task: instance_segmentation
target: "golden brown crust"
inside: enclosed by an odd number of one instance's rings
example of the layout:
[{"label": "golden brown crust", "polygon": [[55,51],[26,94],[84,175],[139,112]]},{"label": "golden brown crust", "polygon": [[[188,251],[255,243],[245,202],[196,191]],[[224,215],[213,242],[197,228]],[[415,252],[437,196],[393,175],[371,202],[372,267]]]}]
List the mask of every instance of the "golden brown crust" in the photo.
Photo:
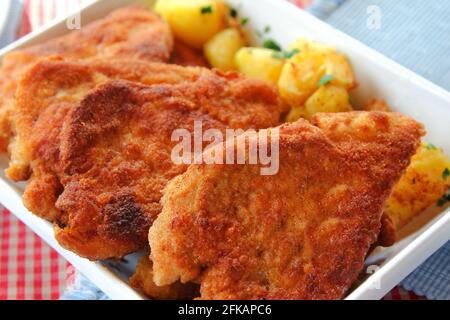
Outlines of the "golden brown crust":
[{"label": "golden brown crust", "polygon": [[[140,62],[92,60],[88,62],[68,62],[56,57],[38,62],[24,76],[17,91],[17,110],[15,119],[18,135],[14,146],[8,175],[15,180],[31,179],[24,193],[24,202],[29,210],[57,224],[56,233],[60,242],[82,255],[94,259],[122,256],[146,246],[148,227],[160,211],[159,198],[166,181],[184,171],[185,167],[176,167],[170,160],[170,152],[173,144],[170,139],[173,130],[184,127],[191,130],[195,120],[204,120],[204,125],[224,130],[225,126],[248,128],[262,128],[279,124],[281,104],[276,92],[261,81],[246,79],[234,73],[224,74],[202,68],[187,68],[174,65],[150,64]],[[146,87],[127,82],[111,83],[95,90],[110,79],[124,79],[156,86]],[[128,200],[122,205],[133,209],[121,211],[121,206],[111,206],[117,197]],[[117,157],[111,157],[108,152],[117,148]],[[140,130],[127,132],[132,120],[133,127]],[[54,203],[62,193],[58,207]]]},{"label": "golden brown crust", "polygon": [[[372,171],[374,181],[379,179],[381,186],[384,181],[380,179],[380,175],[388,176],[390,171],[396,174],[395,170],[399,164],[395,163],[399,159],[405,159],[403,155],[411,153],[410,149],[402,148],[397,147],[398,153],[393,155],[390,149],[392,145],[404,146],[408,146],[407,142],[412,140],[416,136],[423,133],[423,129],[421,125],[412,122],[406,117],[399,114],[395,118],[391,119],[387,113],[379,111],[369,113],[359,112],[354,112],[353,116],[349,113],[338,114],[337,118],[324,114],[319,115],[312,120],[313,124],[321,128],[323,131],[344,153],[358,161],[363,158],[375,165],[377,162],[380,172]],[[394,244],[397,236],[397,230],[394,223],[386,213],[383,216],[378,244],[386,247]],[[409,129],[399,133],[395,136],[396,141],[392,141],[392,136],[385,134],[394,127],[406,127]],[[386,156],[391,153],[394,160],[394,162]],[[379,139],[378,143],[372,143],[374,138]],[[374,105],[382,103],[376,100],[372,104]],[[417,149],[419,145],[412,145],[411,148]],[[360,147],[355,148],[355,144],[360,144]],[[406,158],[408,162],[410,158]]]},{"label": "golden brown crust", "polygon": [[147,254],[139,260],[135,273],[129,280],[131,286],[141,291],[151,299],[158,300],[191,300],[199,295],[199,286],[193,283],[183,284],[178,282],[168,286],[157,286],[153,281],[153,265]]},{"label": "golden brown crust", "polygon": [[12,119],[15,125],[17,135],[16,140],[11,149],[11,161],[10,166],[6,172],[8,177],[15,181],[27,180],[31,172],[29,168],[30,161],[38,156],[47,162],[56,163],[59,152],[58,137],[62,122],[68,110],[85,96],[88,91],[111,79],[123,79],[148,84],[174,84],[186,81],[196,81],[203,72],[210,72],[206,69],[194,68],[185,68],[172,65],[134,61],[97,59],[88,61],[67,61],[55,56],[51,58],[39,61],[24,74],[17,89],[15,108]]},{"label": "golden brown crust", "polygon": [[142,6],[128,6],[115,11],[105,18],[84,26],[81,30],[73,32],[65,36],[47,41],[47,42],[7,54],[3,59],[0,71],[0,152],[6,152],[9,141],[13,134],[13,129],[10,124],[10,118],[14,105],[13,100],[16,87],[22,73],[29,67],[43,57],[55,55],[61,55],[68,59],[84,59],[97,58],[153,61],[164,62],[168,61],[173,47],[173,40],[168,24],[157,15],[151,12]]},{"label": "golden brown crust", "polygon": [[100,58],[122,58],[164,62],[169,60],[173,45],[173,40],[169,25],[156,14],[148,10],[145,6],[131,5],[114,11],[105,18],[94,22],[66,35],[23,50],[27,53],[39,57],[43,57],[58,54],[71,59],[83,59],[95,57]]},{"label": "golden brown crust", "polygon": [[[164,191],[163,210],[150,229],[149,237],[154,265],[154,281],[159,285],[166,285],[178,280],[201,282],[201,299],[341,299],[362,270],[368,250],[378,237],[383,207],[392,187],[405,169],[418,144],[422,133],[421,126],[409,118],[394,114],[385,115],[360,113],[348,113],[341,116],[334,114],[316,116],[314,122],[328,134],[302,120],[280,128],[280,170],[276,176],[260,176],[259,165],[191,165],[187,172],[171,181]],[[327,135],[338,141],[342,138],[349,139],[349,143],[342,148]]]},{"label": "golden brown crust", "polygon": [[[224,131],[226,127],[240,128],[267,127],[279,123],[278,96],[274,93],[268,97],[255,95],[267,87],[264,83],[230,75],[218,75],[211,72],[194,82],[176,85],[144,86],[124,81],[111,81],[90,94],[70,112],[62,132],[60,161],[63,172],[62,182],[64,189],[55,206],[62,212],[59,220],[66,221],[56,234],[56,238],[63,246],[92,259],[123,255],[144,248],[147,243],[148,229],[161,210],[160,201],[161,191],[169,180],[185,171],[187,166],[173,164],[171,157],[172,148],[178,143],[170,140],[175,129],[185,129],[193,133],[194,121],[201,120],[204,130],[213,128]],[[129,200],[128,206],[137,208],[131,212],[122,212],[122,205],[106,210],[108,203],[119,194],[126,194]],[[248,89],[253,88],[258,91],[247,91],[247,95],[241,94],[240,85]],[[89,247],[89,243],[102,243],[101,250]],[[116,227],[115,221],[120,221],[120,227]],[[80,246],[80,239],[85,239],[82,243],[87,245]],[[246,113],[254,115],[249,118]]]}]

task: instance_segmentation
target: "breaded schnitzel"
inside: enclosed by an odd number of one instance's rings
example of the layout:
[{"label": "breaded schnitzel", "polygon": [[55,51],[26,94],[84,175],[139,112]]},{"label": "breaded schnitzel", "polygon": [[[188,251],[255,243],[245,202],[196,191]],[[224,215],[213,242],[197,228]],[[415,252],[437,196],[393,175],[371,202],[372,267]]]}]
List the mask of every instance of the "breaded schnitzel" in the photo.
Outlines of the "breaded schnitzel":
[{"label": "breaded schnitzel", "polygon": [[[283,107],[275,90],[262,81],[247,79],[235,73],[222,73],[202,68],[186,68],[174,65],[146,64],[137,67],[137,62],[108,63],[104,62],[79,63],[60,61],[43,61],[32,68],[21,81],[17,96],[18,107],[17,126],[19,132],[12,165],[8,172],[12,178],[26,179],[31,171],[31,179],[24,192],[24,203],[30,211],[58,224],[56,237],[61,244],[83,256],[93,259],[119,257],[147,246],[148,228],[159,213],[161,190],[167,181],[186,170],[186,166],[175,166],[171,160],[171,149],[176,143],[169,140],[174,129],[185,128],[192,132],[195,120],[202,120],[204,126],[223,130],[227,127],[236,128],[261,128],[279,125]],[[148,83],[170,83],[146,87],[130,82],[111,83],[91,92],[93,88],[111,78],[121,78]]]},{"label": "breaded schnitzel", "polygon": [[139,261],[134,274],[129,280],[131,286],[141,291],[150,298],[156,300],[191,300],[199,295],[199,286],[192,283],[187,284],[175,283],[168,286],[158,287],[153,281],[153,265],[148,256],[148,255],[142,257]]},{"label": "breaded schnitzel", "polygon": [[277,176],[260,176],[260,165],[191,165],[185,173],[172,180],[164,190],[163,210],[150,229],[149,238],[153,263],[154,281],[157,285],[167,285],[176,281],[187,282],[200,282],[201,299],[338,299],[343,297],[362,269],[370,246],[376,241],[380,230],[380,222],[385,203],[393,186],[406,168],[419,143],[423,133],[422,126],[409,118],[395,113],[377,113],[352,112],[339,114],[318,114],[313,119],[314,126],[303,120],[280,126],[280,167]]},{"label": "breaded schnitzel", "polygon": [[69,109],[75,104],[81,101],[88,91],[111,79],[122,79],[150,85],[155,84],[174,84],[191,81],[196,81],[202,73],[210,74],[209,70],[198,68],[184,68],[179,66],[156,63],[147,63],[136,60],[127,61],[98,59],[87,61],[67,61],[57,57],[39,61],[24,74],[18,85],[15,104],[12,119],[17,133],[16,140],[11,149],[11,159],[10,166],[6,172],[8,177],[14,181],[23,181],[28,179],[31,173],[29,166],[38,154],[43,157],[43,161],[55,163],[59,160],[52,159],[59,150],[58,137],[63,119]]},{"label": "breaded schnitzel", "polygon": [[67,35],[27,48],[9,53],[3,57],[0,74],[0,152],[6,152],[10,139],[13,134],[9,120],[17,83],[22,73],[40,58],[53,55],[61,55],[68,59],[88,59],[92,58],[125,59],[129,60],[138,59],[148,61],[165,62],[169,60],[173,46],[173,39],[168,24],[158,16],[142,6],[129,6],[116,10],[105,18],[82,27],[80,31],[75,31]]}]

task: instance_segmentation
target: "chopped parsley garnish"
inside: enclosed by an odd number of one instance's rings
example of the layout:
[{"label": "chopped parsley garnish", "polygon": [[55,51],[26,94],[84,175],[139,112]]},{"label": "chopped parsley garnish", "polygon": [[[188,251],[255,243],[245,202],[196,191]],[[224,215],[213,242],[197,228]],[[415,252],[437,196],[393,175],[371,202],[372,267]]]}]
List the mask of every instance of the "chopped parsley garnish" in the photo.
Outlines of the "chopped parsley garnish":
[{"label": "chopped parsley garnish", "polygon": [[436,146],[431,143],[428,143],[426,146],[427,149],[430,150],[435,150],[438,148]]},{"label": "chopped parsley garnish", "polygon": [[256,30],[255,33],[258,38],[261,38],[262,37],[262,33],[260,31]]},{"label": "chopped parsley garnish", "polygon": [[251,20],[248,18],[244,18],[242,19],[241,20],[241,25],[244,26],[247,24],[249,24],[247,23]]},{"label": "chopped parsley garnish", "polygon": [[289,59],[293,57],[296,54],[300,52],[301,51],[297,49],[293,49],[293,50],[287,52],[283,51],[275,52],[273,55],[274,58],[281,59]]},{"label": "chopped parsley garnish", "polygon": [[263,46],[264,48],[271,49],[277,51],[281,51],[281,47],[273,40],[272,39],[268,39],[264,41]]},{"label": "chopped parsley garnish", "polygon": [[441,198],[437,201],[437,205],[441,207],[442,206],[443,206],[448,202],[450,202],[450,186],[446,194],[441,197],[443,198]]},{"label": "chopped parsley garnish", "polygon": [[332,81],[334,79],[333,75],[329,74],[324,75],[319,81],[318,84],[319,88],[320,87],[325,85]]},{"label": "chopped parsley garnish", "polygon": [[266,27],[265,25],[264,32],[265,33],[269,33],[271,31],[271,27],[267,25]]},{"label": "chopped parsley garnish", "polygon": [[445,168],[442,174],[443,179],[445,180],[450,176],[450,172],[449,168]]},{"label": "chopped parsley garnish", "polygon": [[351,105],[353,105],[353,100],[352,96],[349,95],[348,99],[348,103]]},{"label": "chopped parsley garnish", "polygon": [[238,14],[236,9],[232,8],[230,8],[229,14],[232,18],[236,18]]},{"label": "chopped parsley garnish", "polygon": [[213,11],[213,10],[211,5],[207,6],[205,6],[201,8],[201,14],[205,14],[212,13]]}]

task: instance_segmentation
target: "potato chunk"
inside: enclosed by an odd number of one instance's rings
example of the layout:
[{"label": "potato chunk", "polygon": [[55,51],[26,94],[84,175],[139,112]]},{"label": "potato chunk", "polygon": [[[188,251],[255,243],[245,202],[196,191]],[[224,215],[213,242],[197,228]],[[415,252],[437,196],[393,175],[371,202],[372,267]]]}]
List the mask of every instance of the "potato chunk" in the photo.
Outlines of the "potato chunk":
[{"label": "potato chunk", "polygon": [[235,61],[237,67],[240,72],[249,77],[257,78],[269,81],[276,85],[278,81],[285,62],[285,60],[276,57],[276,51],[264,48],[255,48],[245,47],[236,52]]},{"label": "potato chunk", "polygon": [[450,161],[443,151],[430,144],[423,143],[414,157],[412,158],[411,163],[406,172],[395,187],[388,201],[386,211],[393,221],[397,229],[399,229],[404,226],[417,215],[427,208],[435,204],[446,192],[450,184],[449,169],[450,171]]},{"label": "potato chunk", "polygon": [[278,84],[280,94],[285,101],[292,107],[301,107],[306,101],[315,91],[318,87],[319,81],[325,74],[325,54],[320,52],[305,52],[296,55],[287,61],[282,70]]},{"label": "potato chunk", "polygon": [[287,120],[291,122],[296,121],[299,117],[303,117],[309,120],[314,114],[322,112],[327,113],[344,112],[353,111],[349,101],[349,95],[346,89],[329,83],[328,85],[322,86],[308,99],[303,107],[297,107],[292,109],[288,116]]},{"label": "potato chunk", "polygon": [[241,48],[245,46],[245,39],[237,29],[233,28],[229,28],[224,30],[217,34],[206,43],[204,47],[204,52],[211,66],[221,70],[226,71],[236,70],[235,59],[234,59],[236,54]]},{"label": "potato chunk", "polygon": [[390,108],[387,103],[383,100],[379,99],[373,99],[363,106],[362,110],[367,111],[377,111],[390,112]]},{"label": "potato chunk", "polygon": [[300,52],[287,61],[282,71],[278,85],[280,94],[289,105],[294,108],[300,108],[306,101],[316,90],[320,84],[322,77],[329,77],[328,83],[350,90],[356,86],[356,81],[350,64],[347,58],[341,54],[337,53],[335,49],[321,44],[302,39],[299,39],[290,45],[289,49],[292,50],[296,49]]},{"label": "potato chunk", "polygon": [[331,83],[338,85],[349,90],[350,90],[356,87],[356,80],[349,62],[347,58],[344,56],[335,52],[330,52],[326,54],[325,63],[325,73],[328,75],[332,75],[333,79],[332,79]]},{"label": "potato chunk", "polygon": [[225,18],[226,7],[222,1],[218,0],[158,0],[154,10],[166,18],[176,38],[188,45],[201,49],[205,43],[224,28],[226,23],[226,16]]},{"label": "potato chunk", "polygon": [[315,52],[319,51],[324,52],[335,52],[335,48],[316,42],[303,38],[299,38],[289,45],[289,50],[292,50],[297,49],[301,53],[315,51]]}]

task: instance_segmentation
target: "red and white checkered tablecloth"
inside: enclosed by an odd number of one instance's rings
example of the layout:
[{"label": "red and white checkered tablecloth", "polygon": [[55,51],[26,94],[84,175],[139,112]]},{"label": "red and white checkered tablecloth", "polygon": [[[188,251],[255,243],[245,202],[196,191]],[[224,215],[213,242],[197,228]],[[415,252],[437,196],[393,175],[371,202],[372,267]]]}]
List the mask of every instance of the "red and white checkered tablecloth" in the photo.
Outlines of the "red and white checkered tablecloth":
[{"label": "red and white checkered tablecloth", "polygon": [[[73,267],[9,212],[0,206],[0,300],[29,300],[58,299],[66,285],[73,275]],[[76,12],[82,5],[96,0],[24,0],[24,12],[22,21],[17,33],[17,37],[23,36],[55,18],[63,16],[70,12]],[[392,300],[416,300],[421,298],[400,288],[395,288],[383,299]],[[288,0],[304,8],[314,0]]]},{"label": "red and white checkered tablecloth", "polygon": [[72,272],[71,266],[51,248],[21,222],[6,210],[2,210],[0,218],[0,300],[39,300],[58,299],[60,294],[66,285],[67,276]]}]

